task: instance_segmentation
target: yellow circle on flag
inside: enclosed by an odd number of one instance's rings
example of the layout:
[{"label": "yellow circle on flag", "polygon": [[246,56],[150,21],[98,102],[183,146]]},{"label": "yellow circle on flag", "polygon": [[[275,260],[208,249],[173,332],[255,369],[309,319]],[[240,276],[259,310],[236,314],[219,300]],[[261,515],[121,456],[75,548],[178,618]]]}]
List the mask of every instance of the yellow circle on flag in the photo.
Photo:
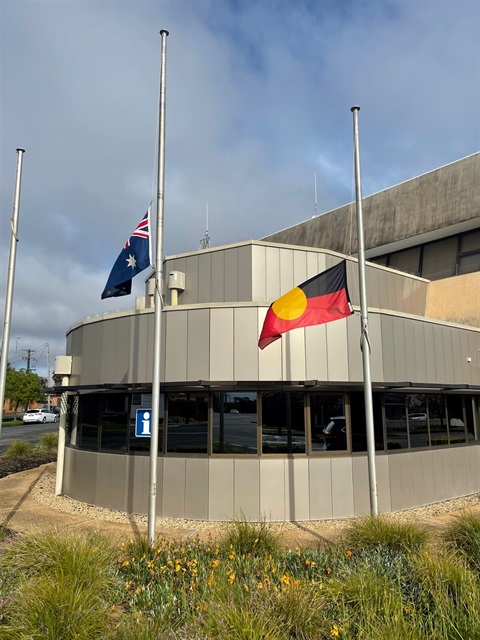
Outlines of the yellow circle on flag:
[{"label": "yellow circle on flag", "polygon": [[275,301],[272,306],[273,312],[280,318],[284,320],[294,320],[300,317],[305,311],[307,304],[307,299],[302,289],[296,287]]}]

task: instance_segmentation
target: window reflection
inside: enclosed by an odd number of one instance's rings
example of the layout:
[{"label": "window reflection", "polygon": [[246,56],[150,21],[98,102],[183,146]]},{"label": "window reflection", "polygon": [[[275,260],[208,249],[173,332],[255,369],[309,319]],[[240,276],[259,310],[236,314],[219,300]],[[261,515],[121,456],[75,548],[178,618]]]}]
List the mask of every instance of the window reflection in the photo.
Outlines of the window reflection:
[{"label": "window reflection", "polygon": [[[351,392],[350,397],[351,427],[352,451],[367,451],[367,444],[366,425],[364,392]],[[382,416],[382,399],[380,394],[372,394],[375,447],[376,451],[384,450],[383,417]]]},{"label": "window reflection", "polygon": [[425,394],[408,394],[406,399],[407,401],[407,419],[408,423],[411,448],[425,447],[429,446],[429,437],[427,415],[427,402]]},{"label": "window reflection", "polygon": [[305,453],[304,395],[302,391],[291,393],[262,393],[262,453]]},{"label": "window reflection", "polygon": [[101,397],[101,427],[100,450],[113,450],[126,451],[127,445],[126,440],[128,416],[128,396],[124,394],[108,394]]},{"label": "window reflection", "polygon": [[94,394],[87,394],[80,396],[79,407],[79,422],[80,428],[79,447],[83,449],[89,449],[98,450],[99,422],[99,396]]},{"label": "window reflection", "polygon": [[463,407],[463,398],[460,396],[451,395],[446,396],[447,408],[448,428],[449,440],[450,444],[456,444],[465,442],[465,417]]},{"label": "window reflection", "polygon": [[208,435],[208,394],[204,392],[194,392],[190,393],[174,393],[168,394],[167,452],[198,453],[207,453]]},{"label": "window reflection", "polygon": [[432,446],[440,446],[448,444],[448,435],[447,422],[445,408],[445,396],[438,394],[433,394],[428,396],[428,416],[430,431],[430,441]]},{"label": "window reflection", "polygon": [[213,394],[213,453],[242,454],[248,453],[257,454],[257,392],[244,393],[240,396],[232,393],[221,392]]},{"label": "window reflection", "polygon": [[315,394],[310,397],[311,430],[312,446],[312,451],[325,451],[338,450],[342,451],[347,449],[347,440],[344,395],[325,395]]},{"label": "window reflection", "polygon": [[384,395],[384,404],[387,442],[387,450],[401,449],[405,449],[409,447],[405,400],[405,396],[402,394],[388,393]]}]

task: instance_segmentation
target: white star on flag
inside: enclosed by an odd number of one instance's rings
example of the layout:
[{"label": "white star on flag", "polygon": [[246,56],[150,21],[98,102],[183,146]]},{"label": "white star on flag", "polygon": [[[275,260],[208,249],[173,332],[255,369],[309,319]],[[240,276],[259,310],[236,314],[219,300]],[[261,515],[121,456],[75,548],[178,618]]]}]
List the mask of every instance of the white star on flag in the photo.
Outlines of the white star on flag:
[{"label": "white star on flag", "polygon": [[132,268],[133,270],[136,266],[136,260],[134,255],[130,255],[129,253],[129,256],[127,260],[126,259],[127,265],[127,266]]}]

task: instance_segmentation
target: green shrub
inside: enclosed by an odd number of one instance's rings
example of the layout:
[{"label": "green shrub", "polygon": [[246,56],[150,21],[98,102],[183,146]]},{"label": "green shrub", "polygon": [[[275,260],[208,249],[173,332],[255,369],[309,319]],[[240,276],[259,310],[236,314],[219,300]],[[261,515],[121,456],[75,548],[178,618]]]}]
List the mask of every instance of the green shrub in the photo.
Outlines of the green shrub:
[{"label": "green shrub", "polygon": [[50,453],[55,451],[58,447],[58,433],[46,433],[42,435],[37,446],[38,451],[45,453]]},{"label": "green shrub", "polygon": [[442,537],[448,548],[452,551],[460,554],[464,558],[468,565],[480,575],[480,515],[470,512],[466,512],[454,518],[448,525]]},{"label": "green shrub", "polygon": [[343,539],[347,547],[351,549],[374,549],[380,546],[401,552],[411,553],[415,552],[424,547],[427,541],[427,533],[414,524],[400,523],[392,521],[388,521],[385,517],[379,516],[376,517],[368,516],[354,521],[348,528]]},{"label": "green shrub", "polygon": [[227,553],[229,549],[233,549],[237,555],[258,556],[277,556],[282,548],[281,536],[270,529],[266,522],[252,524],[243,519],[234,521],[227,534],[225,535],[220,544],[220,550]]},{"label": "green shrub", "polygon": [[34,454],[34,449],[33,445],[29,442],[20,440],[15,440],[9,445],[4,454],[5,457],[11,459],[24,459],[29,457]]}]

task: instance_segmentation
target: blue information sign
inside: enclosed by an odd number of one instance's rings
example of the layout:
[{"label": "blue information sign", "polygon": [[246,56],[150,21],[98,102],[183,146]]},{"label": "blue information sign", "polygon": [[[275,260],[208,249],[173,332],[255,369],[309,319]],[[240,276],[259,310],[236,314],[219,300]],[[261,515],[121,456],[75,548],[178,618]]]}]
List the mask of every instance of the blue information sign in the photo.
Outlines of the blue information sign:
[{"label": "blue information sign", "polygon": [[151,419],[152,413],[151,409],[136,409],[136,428],[135,433],[136,437],[151,437]]}]

